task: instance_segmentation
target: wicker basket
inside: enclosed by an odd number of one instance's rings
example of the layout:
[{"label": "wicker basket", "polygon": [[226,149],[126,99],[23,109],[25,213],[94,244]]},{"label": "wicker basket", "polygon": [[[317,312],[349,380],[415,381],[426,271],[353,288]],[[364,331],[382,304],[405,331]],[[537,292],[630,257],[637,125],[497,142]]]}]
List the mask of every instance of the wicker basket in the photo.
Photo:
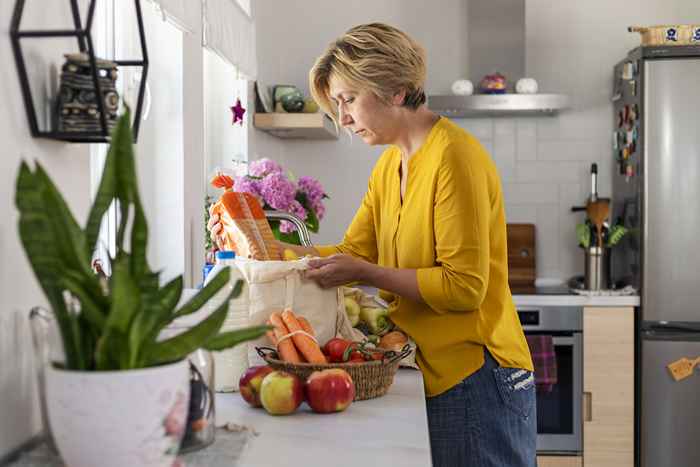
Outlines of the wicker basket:
[{"label": "wicker basket", "polygon": [[663,25],[644,27],[629,27],[627,31],[640,33],[642,40],[642,46],[665,46],[688,45],[700,45],[700,25],[696,24],[692,25]]},{"label": "wicker basket", "polygon": [[302,363],[296,364],[279,360],[275,349],[264,347],[256,347],[258,354],[274,369],[288,372],[297,375],[305,381],[312,372],[335,368],[340,368],[346,371],[351,377],[354,383],[356,392],[354,400],[364,400],[379,397],[385,394],[393,382],[394,376],[399,366],[400,361],[412,351],[407,344],[400,352],[383,361],[369,361],[361,363],[336,363],[324,364]]}]

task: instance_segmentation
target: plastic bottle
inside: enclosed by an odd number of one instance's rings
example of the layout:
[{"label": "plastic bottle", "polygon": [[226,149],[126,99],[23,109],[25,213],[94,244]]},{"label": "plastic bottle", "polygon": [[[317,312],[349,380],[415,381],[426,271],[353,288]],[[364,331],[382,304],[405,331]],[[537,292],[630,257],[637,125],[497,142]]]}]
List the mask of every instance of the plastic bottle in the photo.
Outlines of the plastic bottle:
[{"label": "plastic bottle", "polygon": [[[238,296],[229,300],[228,313],[220,332],[232,331],[249,326],[249,300],[247,288],[244,278],[236,264],[235,253],[231,251],[218,251],[216,255],[216,263],[207,276],[205,285],[212,280],[224,268],[228,266],[230,270],[230,279],[228,284],[219,291],[215,297],[209,302],[218,307],[230,294],[238,280],[242,280],[244,284],[242,291]],[[215,388],[217,392],[225,392],[238,391],[238,382],[241,375],[248,367],[247,344],[243,343],[220,352],[214,352],[215,374]]]}]

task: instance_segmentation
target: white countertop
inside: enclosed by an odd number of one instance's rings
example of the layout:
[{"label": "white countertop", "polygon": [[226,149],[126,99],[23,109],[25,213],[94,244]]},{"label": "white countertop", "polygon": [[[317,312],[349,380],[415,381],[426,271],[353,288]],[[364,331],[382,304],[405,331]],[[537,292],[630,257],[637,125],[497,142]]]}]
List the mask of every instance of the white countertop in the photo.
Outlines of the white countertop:
[{"label": "white countertop", "polygon": [[253,428],[259,435],[251,438],[237,464],[249,467],[261,466],[350,467],[382,465],[392,465],[424,467],[431,465],[430,449],[422,374],[416,370],[400,368],[387,394],[378,398],[354,402],[346,411],[334,414],[315,414],[304,402],[294,414],[286,416],[270,416],[262,409],[256,409],[249,406],[238,393],[216,394],[216,416],[218,425],[232,422]]},{"label": "white countertop", "polygon": [[513,299],[516,306],[573,306],[596,307],[636,307],[640,305],[640,297],[637,295],[615,296],[588,296],[573,294],[569,295],[513,295]]}]

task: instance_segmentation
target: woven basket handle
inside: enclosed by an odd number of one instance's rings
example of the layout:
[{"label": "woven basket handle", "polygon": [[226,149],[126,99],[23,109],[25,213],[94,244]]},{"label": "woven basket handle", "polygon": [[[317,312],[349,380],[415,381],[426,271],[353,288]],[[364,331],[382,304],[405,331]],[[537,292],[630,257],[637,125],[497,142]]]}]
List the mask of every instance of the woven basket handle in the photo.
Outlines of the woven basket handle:
[{"label": "woven basket handle", "polygon": [[260,357],[264,359],[267,357],[272,357],[272,356],[277,354],[277,353],[276,349],[268,347],[262,346],[264,347],[255,347],[256,352],[258,353]]},{"label": "woven basket handle", "polygon": [[407,343],[401,350],[400,352],[388,360],[389,363],[393,363],[397,361],[401,360],[410,354],[412,351],[410,344]]}]

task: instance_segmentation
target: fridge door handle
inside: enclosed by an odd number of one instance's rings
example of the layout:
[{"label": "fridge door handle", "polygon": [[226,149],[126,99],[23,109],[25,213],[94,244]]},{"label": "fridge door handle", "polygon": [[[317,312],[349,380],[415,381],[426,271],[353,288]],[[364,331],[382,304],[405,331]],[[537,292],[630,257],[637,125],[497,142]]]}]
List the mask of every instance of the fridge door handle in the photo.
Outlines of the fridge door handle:
[{"label": "fridge door handle", "polygon": [[585,390],[582,394],[582,417],[584,422],[592,422],[592,393]]}]

